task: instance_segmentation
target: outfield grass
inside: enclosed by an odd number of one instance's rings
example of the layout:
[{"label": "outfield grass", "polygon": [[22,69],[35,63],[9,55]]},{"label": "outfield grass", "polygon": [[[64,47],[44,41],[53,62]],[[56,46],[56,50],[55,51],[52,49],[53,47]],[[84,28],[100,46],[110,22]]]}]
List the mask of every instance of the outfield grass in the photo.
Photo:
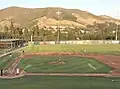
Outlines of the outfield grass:
[{"label": "outfield grass", "polygon": [[25,51],[30,53],[33,52],[84,52],[85,49],[88,53],[98,53],[107,54],[120,55],[120,44],[100,44],[92,45],[94,44],[88,45],[83,45],[71,44],[73,45],[67,44],[58,44],[54,45],[34,45],[30,47],[29,46],[25,48]]},{"label": "outfield grass", "polygon": [[[31,65],[31,67],[28,67],[26,70],[27,72],[31,72],[40,73],[40,72],[45,73],[107,73],[113,68],[111,68],[106,65],[101,63],[94,59],[90,58],[85,58],[77,56],[61,56],[61,61],[66,63],[64,64],[56,65],[50,64],[50,62],[54,62],[58,61],[58,58],[60,57],[56,56],[46,56],[48,57],[42,56],[34,56],[30,58],[26,58],[20,61],[22,62],[19,63],[19,67],[23,69],[29,65]],[[92,67],[90,66],[91,64],[92,66]]]},{"label": "outfield grass", "polygon": [[12,53],[12,56],[8,55],[5,56],[0,58],[0,69],[5,69],[10,61],[13,60],[15,60],[15,57],[16,59],[19,55],[20,57],[20,52],[14,52],[16,53]]},{"label": "outfield grass", "polygon": [[[63,77],[47,76],[27,76],[22,78],[16,79],[0,79],[0,88],[3,89],[119,89],[120,87],[120,78],[112,78],[96,77]],[[113,80],[115,81],[112,81]]]}]

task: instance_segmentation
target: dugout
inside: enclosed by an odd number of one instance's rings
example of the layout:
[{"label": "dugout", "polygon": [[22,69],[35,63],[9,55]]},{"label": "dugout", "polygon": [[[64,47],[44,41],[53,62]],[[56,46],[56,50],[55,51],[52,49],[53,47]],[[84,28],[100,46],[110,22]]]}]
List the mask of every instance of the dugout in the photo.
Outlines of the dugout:
[{"label": "dugout", "polygon": [[0,39],[0,49],[12,49],[24,46],[25,40],[19,39]]}]

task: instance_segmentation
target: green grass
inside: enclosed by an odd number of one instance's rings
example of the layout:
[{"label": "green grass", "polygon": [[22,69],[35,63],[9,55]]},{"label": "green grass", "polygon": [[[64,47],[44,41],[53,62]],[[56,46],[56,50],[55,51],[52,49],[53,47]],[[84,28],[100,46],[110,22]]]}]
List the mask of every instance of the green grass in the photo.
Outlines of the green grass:
[{"label": "green grass", "polygon": [[5,69],[10,61],[12,60],[16,60],[14,59],[20,55],[20,53],[18,52],[14,52],[16,53],[12,53],[12,58],[10,55],[6,55],[6,56],[0,58],[0,69]]},{"label": "green grass", "polygon": [[4,50],[0,50],[0,54],[3,54],[4,52]]},{"label": "green grass", "polygon": [[57,44],[55,45],[34,45],[30,47],[29,46],[25,48],[25,51],[30,53],[33,52],[84,52],[82,51],[87,50],[88,53],[94,53],[107,54],[120,55],[120,44],[104,44],[90,45],[83,45],[71,44],[73,45],[67,44],[59,44],[61,45]]},{"label": "green grass", "polygon": [[[23,77],[18,79],[0,79],[0,88],[3,89],[119,89],[120,87],[120,78],[112,78],[96,77],[63,77],[57,76],[59,77],[51,76],[25,76],[27,77]],[[116,80],[117,81],[112,81],[112,80]]]},{"label": "green grass", "polygon": [[[20,64],[19,62],[19,67],[23,69],[24,68],[29,65],[33,65],[32,66],[27,68],[26,71],[29,72],[35,72],[50,73],[108,73],[112,68],[109,67],[104,64],[101,63],[94,59],[90,58],[85,58],[77,56],[61,56],[61,61],[65,62],[66,64],[57,65],[49,64],[50,62],[54,62],[58,61],[58,57],[56,56],[46,56],[48,57],[42,56],[33,56],[33,57],[21,60]],[[94,68],[92,68],[87,64],[89,63],[97,69],[95,71]]]},{"label": "green grass", "polygon": [[0,55],[5,53],[6,52],[10,51],[8,50],[10,49],[0,49]]}]

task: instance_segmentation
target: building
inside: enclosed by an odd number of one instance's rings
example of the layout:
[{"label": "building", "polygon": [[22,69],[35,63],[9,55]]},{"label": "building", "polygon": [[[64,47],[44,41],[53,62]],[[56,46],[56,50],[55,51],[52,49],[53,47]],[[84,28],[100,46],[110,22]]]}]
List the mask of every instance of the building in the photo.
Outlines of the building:
[{"label": "building", "polygon": [[25,41],[20,39],[0,39],[0,49],[12,49],[24,46]]}]

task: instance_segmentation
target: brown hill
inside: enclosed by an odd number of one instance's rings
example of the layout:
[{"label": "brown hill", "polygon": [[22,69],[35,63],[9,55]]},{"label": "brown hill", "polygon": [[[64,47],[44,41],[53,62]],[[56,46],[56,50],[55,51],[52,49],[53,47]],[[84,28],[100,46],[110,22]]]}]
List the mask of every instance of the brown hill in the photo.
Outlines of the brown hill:
[{"label": "brown hill", "polygon": [[60,22],[59,23],[59,24],[64,25],[70,26],[71,25],[82,27],[87,27],[85,26],[89,24],[93,24],[94,21],[95,23],[95,21],[99,23],[103,22],[107,20],[108,21],[115,21],[117,24],[119,21],[117,19],[111,18],[107,16],[106,17],[104,16],[97,16],[85,11],[80,10],[76,9],[72,9],[56,8],[51,7],[45,8],[30,8],[14,7],[10,7],[0,10],[0,24],[1,26],[8,25],[9,25],[10,21],[14,22],[15,23],[19,24],[23,26],[30,27],[36,24],[44,26],[42,25],[57,25],[57,22],[58,18],[56,14],[57,11],[59,10],[61,13],[59,17]]}]

